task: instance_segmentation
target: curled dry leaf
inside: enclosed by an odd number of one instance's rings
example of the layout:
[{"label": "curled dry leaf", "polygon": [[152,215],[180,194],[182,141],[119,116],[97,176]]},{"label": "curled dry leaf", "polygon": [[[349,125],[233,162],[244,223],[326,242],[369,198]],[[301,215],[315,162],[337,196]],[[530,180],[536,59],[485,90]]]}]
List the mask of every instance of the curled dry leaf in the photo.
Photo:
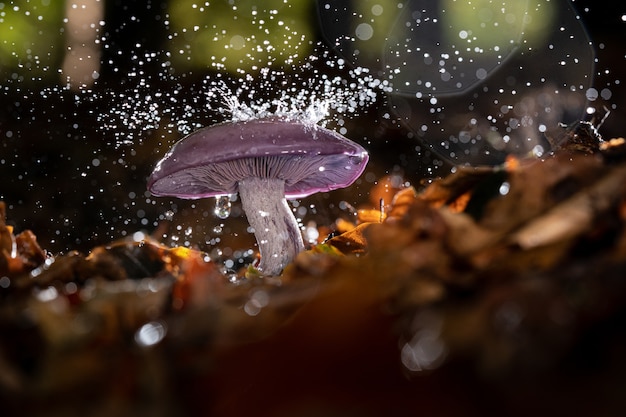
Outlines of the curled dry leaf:
[{"label": "curled dry leaf", "polygon": [[47,256],[37,242],[35,234],[28,230],[23,231],[16,236],[13,232],[13,228],[6,224],[6,207],[5,203],[0,201],[0,276],[14,277],[29,272],[43,263]]},{"label": "curled dry leaf", "polygon": [[328,240],[327,244],[335,248],[344,254],[364,254],[367,250],[367,241],[365,237],[365,232],[373,223],[369,222],[360,224],[352,229],[345,232]]},{"label": "curled dry leaf", "polygon": [[606,215],[608,210],[615,208],[617,204],[622,198],[626,182],[626,166],[620,166],[613,169],[600,178],[592,185],[578,192],[571,197],[557,205],[541,216],[531,221],[518,231],[513,234],[510,240],[518,245],[523,249],[528,249],[574,238],[590,231],[599,217]]}]

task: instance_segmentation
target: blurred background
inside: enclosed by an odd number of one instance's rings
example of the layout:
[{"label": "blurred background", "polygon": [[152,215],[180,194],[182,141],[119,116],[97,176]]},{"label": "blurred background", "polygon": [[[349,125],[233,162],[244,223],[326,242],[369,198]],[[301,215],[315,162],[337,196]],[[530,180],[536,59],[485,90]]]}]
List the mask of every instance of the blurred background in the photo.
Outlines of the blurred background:
[{"label": "blurred background", "polygon": [[[195,128],[230,119],[223,106],[224,86],[240,90],[234,96],[256,103],[304,90],[304,103],[312,93],[331,101],[343,99],[365,75],[354,68],[368,67],[367,85],[373,95],[344,109],[332,108],[326,124],[367,148],[372,159],[362,178],[350,188],[313,196],[292,203],[303,226],[331,225],[339,217],[353,219],[356,208],[376,206],[379,194],[369,194],[375,185],[389,192],[408,185],[417,186],[438,175],[445,175],[454,163],[495,163],[510,149],[504,145],[523,129],[525,117],[503,117],[518,105],[504,106],[500,83],[518,103],[541,102],[541,88],[571,78],[560,92],[559,105],[543,105],[552,110],[546,124],[598,119],[607,109],[611,112],[599,131],[605,138],[623,136],[626,5],[587,1],[539,1],[555,20],[540,20],[541,13],[531,16],[539,26],[518,27],[510,18],[508,29],[538,45],[536,51],[511,58],[488,58],[471,71],[477,78],[457,91],[446,90],[446,81],[462,74],[426,63],[427,54],[420,54],[421,61],[411,62],[407,49],[436,51],[443,38],[426,39],[425,33],[441,28],[446,16],[458,16],[447,23],[462,40],[483,29],[457,22],[469,12],[448,1],[335,1],[291,0],[149,1],[89,0],[75,1],[27,0],[0,3],[0,199],[7,203],[8,221],[16,230],[33,229],[42,247],[53,253],[84,251],[120,238],[152,236],[167,244],[197,247],[219,257],[242,258],[255,243],[235,200],[229,219],[214,216],[214,200],[190,201],[152,197],[146,190],[146,179],[159,158],[180,138]],[[415,88],[429,84],[429,70],[442,82],[437,91]],[[455,127],[457,114],[477,125],[467,129]],[[325,81],[334,77],[342,81],[324,97]],[[413,32],[403,32],[407,22],[421,22]],[[423,45],[401,45],[406,40],[423,39]],[[529,150],[535,152],[542,138],[536,138]],[[383,83],[396,79],[391,91]],[[517,71],[516,79],[501,65]],[[477,40],[477,49],[489,49]],[[532,73],[532,82],[520,76]],[[488,126],[481,132],[482,116]],[[569,62],[555,69],[555,62]],[[483,143],[492,150],[485,155]],[[492,133],[497,139],[485,141]]]}]

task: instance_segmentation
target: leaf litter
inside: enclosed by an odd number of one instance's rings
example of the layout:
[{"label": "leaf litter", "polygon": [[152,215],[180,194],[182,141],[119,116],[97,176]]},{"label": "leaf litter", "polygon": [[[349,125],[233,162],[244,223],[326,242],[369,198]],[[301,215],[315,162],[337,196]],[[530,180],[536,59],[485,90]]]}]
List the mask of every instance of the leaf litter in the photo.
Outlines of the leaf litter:
[{"label": "leaf litter", "polygon": [[[230,276],[204,253],[184,247],[166,247],[154,239],[126,240],[95,248],[87,255],[76,252],[53,256],[40,247],[32,231],[15,232],[5,222],[4,205],[0,206],[0,330],[0,384],[10,414],[31,399],[25,410],[40,414],[49,399],[69,392],[92,395],[101,407],[144,413],[174,411],[182,400],[194,415],[244,414],[252,409],[249,402],[232,404],[233,392],[243,379],[257,389],[243,394],[263,402],[265,416],[282,409],[297,413],[311,405],[301,391],[291,388],[290,377],[318,395],[326,395],[332,390],[280,366],[284,362],[309,369],[302,374],[323,378],[325,366],[330,366],[352,384],[345,397],[372,405],[372,415],[383,415],[385,383],[398,384],[392,410],[418,404],[411,394],[428,382],[420,377],[478,380],[506,397],[498,405],[508,410],[516,403],[511,393],[529,391],[528,375],[564,385],[556,388],[558,404],[572,404],[559,398],[574,382],[593,392],[596,375],[613,377],[626,364],[608,347],[592,347],[599,340],[623,343],[614,328],[626,311],[626,170],[623,138],[601,141],[593,151],[561,141],[560,148],[541,158],[510,158],[499,167],[454,167],[453,172],[422,187],[399,187],[390,202],[359,210],[355,222],[337,221],[334,234],[298,255],[281,276],[267,277],[248,267]],[[588,374],[571,367],[590,351],[608,365]],[[288,407],[269,399],[277,386],[294,397]],[[87,409],[91,402],[80,398],[63,406],[68,413]],[[192,393],[211,387],[215,391],[207,404]],[[344,402],[328,397],[328,410],[343,410]],[[603,407],[612,407],[620,401],[611,397]],[[475,401],[462,399],[467,406],[480,409]],[[142,401],[134,397],[138,388],[144,392]],[[134,363],[129,370],[119,366]]]}]

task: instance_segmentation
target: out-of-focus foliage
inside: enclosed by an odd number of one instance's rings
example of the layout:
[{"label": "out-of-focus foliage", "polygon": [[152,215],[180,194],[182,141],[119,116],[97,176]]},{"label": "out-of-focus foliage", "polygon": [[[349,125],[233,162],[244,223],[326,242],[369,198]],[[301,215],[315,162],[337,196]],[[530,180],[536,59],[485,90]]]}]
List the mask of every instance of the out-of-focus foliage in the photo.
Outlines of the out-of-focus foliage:
[{"label": "out-of-focus foliage", "polygon": [[0,2],[0,75],[19,81],[34,81],[42,78],[57,77],[56,69],[62,57],[63,51],[63,20],[64,2],[48,0],[17,0],[8,2]]},{"label": "out-of-focus foliage", "polygon": [[[291,64],[311,52],[314,41],[315,20],[312,16],[313,7],[312,0],[289,2],[282,0],[269,0],[258,3],[252,0],[206,1],[183,0],[167,2],[167,13],[160,20],[170,34],[163,48],[171,58],[177,72],[186,72],[199,69],[214,69],[231,72],[248,71],[267,66],[280,67]],[[30,82],[45,78],[56,81],[59,76],[59,70],[67,52],[65,45],[67,39],[66,26],[67,20],[66,7],[87,9],[80,2],[67,5],[64,1],[41,0],[18,0],[0,3],[0,74],[4,79],[11,78],[19,81]]]},{"label": "out-of-focus foliage", "polygon": [[532,0],[525,1],[513,0],[494,1],[490,0],[467,1],[451,0],[444,0],[442,4],[442,10],[448,11],[442,17],[445,23],[443,26],[447,28],[446,36],[453,43],[462,40],[467,48],[466,53],[473,51],[478,54],[500,54],[505,50],[510,49],[512,44],[532,42],[544,40],[553,23],[554,7],[553,2]]},{"label": "out-of-focus foliage", "polygon": [[261,2],[250,0],[237,0],[199,3],[194,0],[170,2],[170,45],[165,48],[171,51],[173,64],[177,69],[202,68],[210,67],[231,72],[254,70],[265,66],[274,67],[289,65],[300,56],[305,56],[311,51],[314,19],[311,18],[312,5],[309,0],[288,3],[286,0],[268,0]]},{"label": "out-of-focus foliage", "polygon": [[402,3],[395,0],[366,0],[353,3],[355,17],[352,29],[355,39],[356,45],[355,52],[360,58],[367,57],[365,62],[370,62],[379,59],[381,53],[384,49],[389,30],[393,25],[397,18],[397,14]]}]

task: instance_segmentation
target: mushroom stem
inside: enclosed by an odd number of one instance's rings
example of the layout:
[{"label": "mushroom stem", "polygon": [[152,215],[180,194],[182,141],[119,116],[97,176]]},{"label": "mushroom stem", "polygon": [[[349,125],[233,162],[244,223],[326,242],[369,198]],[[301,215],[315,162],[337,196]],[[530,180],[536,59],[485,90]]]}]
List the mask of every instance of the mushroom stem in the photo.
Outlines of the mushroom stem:
[{"label": "mushroom stem", "polygon": [[279,275],[284,267],[293,260],[296,255],[304,249],[304,245],[301,233],[295,218],[285,199],[284,180],[273,178],[261,178],[249,177],[238,182],[239,194],[243,209],[250,224],[253,228],[261,256],[261,260],[258,268],[266,275]]}]

